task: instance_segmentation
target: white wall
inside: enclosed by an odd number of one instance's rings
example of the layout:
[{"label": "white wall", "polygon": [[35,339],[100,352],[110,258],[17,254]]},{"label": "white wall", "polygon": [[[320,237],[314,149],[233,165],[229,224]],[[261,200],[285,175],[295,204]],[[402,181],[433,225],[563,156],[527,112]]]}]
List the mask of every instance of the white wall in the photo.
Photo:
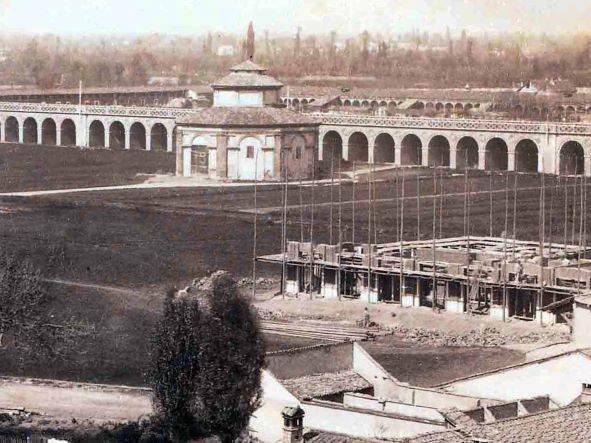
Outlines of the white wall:
[{"label": "white wall", "polygon": [[347,408],[341,405],[327,402],[313,401],[315,402],[303,402],[301,406],[305,413],[304,421],[305,427],[357,437],[388,439],[411,437],[426,433],[445,429],[445,425],[424,421],[408,420],[389,414]]},{"label": "white wall", "polygon": [[222,90],[214,91],[214,106],[218,107],[257,106],[255,107],[263,106],[263,93],[259,91],[244,91]]},{"label": "white wall", "polygon": [[581,393],[583,383],[591,383],[591,359],[580,353],[572,353],[561,356],[522,365],[485,375],[458,381],[445,386],[446,391],[472,396],[493,398],[504,401],[510,401],[548,395],[553,401],[561,406],[566,406],[576,399]]},{"label": "white wall", "polygon": [[283,419],[281,413],[284,407],[289,406],[295,407],[299,405],[297,398],[284,388],[278,380],[268,371],[264,370],[262,374],[261,386],[262,390],[262,402],[261,406],[252,416],[249,423],[249,427],[251,434],[260,440],[266,443],[272,443],[276,442],[282,438]]}]

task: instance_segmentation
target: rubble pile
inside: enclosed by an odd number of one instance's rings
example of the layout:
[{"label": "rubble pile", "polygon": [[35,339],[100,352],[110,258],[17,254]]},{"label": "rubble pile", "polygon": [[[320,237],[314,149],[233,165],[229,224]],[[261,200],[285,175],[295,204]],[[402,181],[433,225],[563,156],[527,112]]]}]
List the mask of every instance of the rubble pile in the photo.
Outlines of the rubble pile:
[{"label": "rubble pile", "polygon": [[568,334],[557,331],[534,331],[524,334],[505,334],[493,327],[487,327],[477,330],[473,330],[466,333],[452,333],[435,330],[419,328],[408,328],[398,325],[392,328],[392,332],[404,341],[425,345],[438,346],[475,347],[475,346],[486,347],[493,347],[511,344],[531,344],[551,342],[559,342],[568,340]]},{"label": "rubble pile", "polygon": [[260,319],[266,321],[283,321],[287,320],[291,318],[288,314],[282,311],[277,312],[264,309],[256,307],[256,309]]},{"label": "rubble pile", "polygon": [[[256,284],[257,288],[268,289],[278,285],[278,280],[267,278],[260,277],[256,280]],[[243,278],[237,281],[237,287],[253,287],[253,280],[250,278]]]}]

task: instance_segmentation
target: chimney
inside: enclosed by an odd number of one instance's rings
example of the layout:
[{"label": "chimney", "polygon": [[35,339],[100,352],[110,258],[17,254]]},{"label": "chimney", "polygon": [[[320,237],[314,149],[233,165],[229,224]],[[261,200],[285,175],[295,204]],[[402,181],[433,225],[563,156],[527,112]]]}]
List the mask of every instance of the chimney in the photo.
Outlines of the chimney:
[{"label": "chimney", "polygon": [[283,422],[283,436],[282,443],[303,443],[303,418],[305,414],[303,410],[299,407],[285,407],[282,412]]},{"label": "chimney", "polygon": [[580,398],[580,402],[583,404],[591,403],[591,383],[583,383],[582,386],[582,392]]}]

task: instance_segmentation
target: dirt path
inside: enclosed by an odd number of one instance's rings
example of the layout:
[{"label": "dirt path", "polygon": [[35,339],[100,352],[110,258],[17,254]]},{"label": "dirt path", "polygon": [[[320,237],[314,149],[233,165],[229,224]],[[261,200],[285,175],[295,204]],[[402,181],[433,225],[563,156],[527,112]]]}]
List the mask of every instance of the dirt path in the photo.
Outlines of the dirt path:
[{"label": "dirt path", "polygon": [[128,420],[137,420],[141,415],[148,414],[152,411],[149,391],[145,389],[120,386],[113,386],[65,382],[61,381],[2,377],[0,381],[0,407],[11,408],[23,408],[28,411],[59,418],[69,418],[119,421]]},{"label": "dirt path", "polygon": [[140,291],[110,286],[99,285],[95,284],[85,283],[59,279],[54,279],[49,278],[42,280],[46,282],[68,286],[73,286],[83,288],[94,289],[118,293],[124,295],[131,295],[136,296],[140,295]]}]

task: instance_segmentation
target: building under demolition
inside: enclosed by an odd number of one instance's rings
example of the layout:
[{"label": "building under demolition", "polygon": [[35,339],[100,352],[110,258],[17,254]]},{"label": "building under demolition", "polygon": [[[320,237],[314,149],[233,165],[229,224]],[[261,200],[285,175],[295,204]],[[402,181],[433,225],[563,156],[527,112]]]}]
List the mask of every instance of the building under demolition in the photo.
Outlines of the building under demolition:
[{"label": "building under demolition", "polygon": [[500,320],[511,318],[539,321],[544,324],[568,322],[575,296],[591,293],[591,262],[588,258],[590,249],[585,246],[518,241],[511,239],[487,237],[459,237],[443,239],[379,244],[363,244],[343,243],[340,247],[335,245],[288,242],[285,253],[258,257],[258,261],[282,265],[282,291],[288,295],[309,294],[313,296],[333,299],[356,298],[369,303],[383,302],[399,304],[404,307],[425,306],[459,313],[466,312],[488,315]]}]

